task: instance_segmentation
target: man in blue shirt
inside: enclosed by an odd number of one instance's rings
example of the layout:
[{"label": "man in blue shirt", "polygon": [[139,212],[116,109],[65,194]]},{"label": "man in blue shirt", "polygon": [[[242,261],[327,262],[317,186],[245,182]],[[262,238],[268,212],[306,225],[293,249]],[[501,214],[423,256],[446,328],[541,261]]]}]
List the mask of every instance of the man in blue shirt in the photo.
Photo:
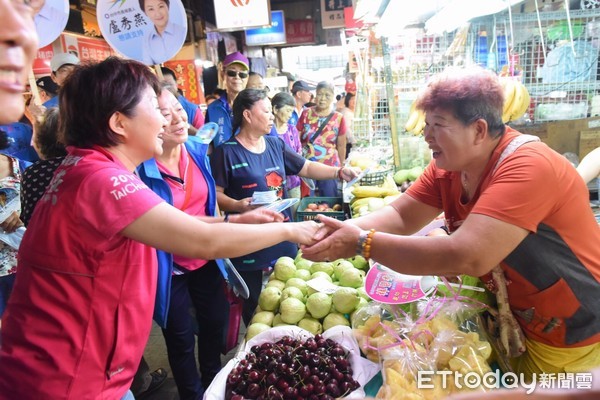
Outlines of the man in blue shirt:
[{"label": "man in blue shirt", "polygon": [[312,94],[311,91],[315,89],[315,87],[308,85],[305,81],[299,80],[293,83],[291,91],[294,98],[296,102],[296,107],[293,111],[291,116],[288,122],[293,125],[296,126],[300,116],[305,107],[303,106],[307,103],[310,102]]},{"label": "man in blue shirt", "polygon": [[219,126],[219,130],[212,143],[213,147],[217,147],[229,139],[234,133],[232,130],[232,106],[235,99],[239,93],[246,88],[249,75],[249,59],[238,51],[227,55],[222,62],[222,71],[226,94],[213,102],[207,107],[206,118],[206,122],[216,122]]}]

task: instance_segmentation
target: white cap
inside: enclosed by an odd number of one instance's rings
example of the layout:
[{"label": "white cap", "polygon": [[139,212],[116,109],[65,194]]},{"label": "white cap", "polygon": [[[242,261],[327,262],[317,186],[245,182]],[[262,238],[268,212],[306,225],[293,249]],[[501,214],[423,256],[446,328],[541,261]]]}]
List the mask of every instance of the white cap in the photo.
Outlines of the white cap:
[{"label": "white cap", "polygon": [[81,62],[78,57],[70,53],[58,53],[53,56],[50,63],[51,69],[54,73],[55,72],[64,65],[77,65]]}]

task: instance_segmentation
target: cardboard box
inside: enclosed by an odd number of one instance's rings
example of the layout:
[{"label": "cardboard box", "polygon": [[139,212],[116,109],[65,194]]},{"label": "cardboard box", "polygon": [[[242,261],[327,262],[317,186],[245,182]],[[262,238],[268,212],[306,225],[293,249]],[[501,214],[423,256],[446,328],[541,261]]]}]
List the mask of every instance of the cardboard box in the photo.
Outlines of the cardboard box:
[{"label": "cardboard box", "polygon": [[[538,136],[545,143],[560,154],[571,152],[577,154],[581,160],[582,156],[581,150],[589,153],[587,149],[595,143],[593,140],[594,135],[588,132],[600,132],[600,117],[592,117],[583,119],[556,121],[531,125],[517,126],[513,127],[520,132]],[[580,141],[581,133],[585,131],[589,133],[584,136],[584,146],[580,150]]]},{"label": "cardboard box", "polygon": [[596,148],[600,147],[600,130],[584,130],[580,132],[579,151],[578,153],[580,160],[584,157],[590,152]]}]

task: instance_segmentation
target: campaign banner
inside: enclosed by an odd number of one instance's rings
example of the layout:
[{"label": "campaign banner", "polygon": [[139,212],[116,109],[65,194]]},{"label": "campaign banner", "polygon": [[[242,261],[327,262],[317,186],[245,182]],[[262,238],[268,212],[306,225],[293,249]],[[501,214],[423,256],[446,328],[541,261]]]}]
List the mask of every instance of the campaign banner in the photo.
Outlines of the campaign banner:
[{"label": "campaign banner", "polygon": [[316,42],[315,35],[315,27],[313,19],[296,20],[292,20],[286,19],[285,23],[286,37],[286,44],[313,44]]},{"label": "campaign banner", "polygon": [[147,65],[154,65],[163,63],[177,54],[181,48],[187,35],[187,19],[184,7],[181,0],[172,0],[168,2],[164,0],[98,0],[96,12],[99,26],[103,36],[113,49],[128,57],[142,62]]},{"label": "campaign banner", "polygon": [[39,40],[38,47],[42,48],[54,42],[60,35],[66,27],[69,15],[69,0],[46,0],[43,6],[35,16],[34,20]]},{"label": "campaign banner", "polygon": [[262,27],[270,25],[270,5],[268,0],[214,0],[215,15],[217,30],[241,30],[256,27]]}]

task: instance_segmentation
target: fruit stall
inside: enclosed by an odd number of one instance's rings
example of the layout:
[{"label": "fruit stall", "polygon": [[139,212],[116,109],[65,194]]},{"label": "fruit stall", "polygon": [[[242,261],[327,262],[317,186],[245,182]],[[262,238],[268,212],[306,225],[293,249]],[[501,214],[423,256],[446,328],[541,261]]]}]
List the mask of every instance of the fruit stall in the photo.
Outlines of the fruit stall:
[{"label": "fruit stall", "polygon": [[419,372],[444,371],[485,374],[496,369],[493,341],[484,330],[479,316],[490,300],[478,280],[472,278],[456,283],[445,282],[435,277],[417,277],[398,274],[376,263],[370,263],[360,256],[328,262],[314,262],[304,259],[301,252],[294,258],[280,257],[259,297],[259,304],[236,355],[223,369],[209,388],[205,399],[322,399],[375,397],[379,399],[396,399],[409,395],[421,399],[441,399],[452,393],[491,389],[480,384],[474,388],[438,385],[441,375],[432,376],[434,388],[421,387]]},{"label": "fruit stall", "polygon": [[[379,399],[441,399],[455,393],[491,391],[502,387],[500,376],[511,373],[509,344],[520,343],[512,326],[498,323],[508,317],[489,305],[507,303],[501,295],[491,295],[477,278],[462,276],[452,280],[429,276],[404,276],[359,256],[327,262],[313,262],[303,258],[300,251],[295,258],[279,257],[260,294],[257,309],[235,357],[223,369],[208,390],[205,399],[309,399],[362,398],[369,396]],[[364,171],[356,181],[344,184],[341,198],[304,197],[299,203],[296,220],[313,220],[318,213],[342,220],[367,215],[394,201],[419,177],[430,160],[430,152],[422,136],[426,116],[414,107],[418,93],[432,75],[448,66],[479,64],[499,73],[504,92],[503,121],[522,132],[536,135],[558,152],[583,156],[600,144],[600,88],[597,81],[600,9],[582,10],[531,8],[536,1],[511,1],[518,4],[489,15],[471,18],[465,25],[435,30],[424,20],[414,21],[391,38],[377,33],[377,24],[367,25],[348,41],[355,62],[350,67],[357,84],[357,103],[352,128],[357,141],[346,162]],[[490,376],[492,381],[471,383],[445,379],[449,376]],[[444,224],[440,217],[417,235]],[[584,71],[572,63],[565,49],[585,66]]]}]

